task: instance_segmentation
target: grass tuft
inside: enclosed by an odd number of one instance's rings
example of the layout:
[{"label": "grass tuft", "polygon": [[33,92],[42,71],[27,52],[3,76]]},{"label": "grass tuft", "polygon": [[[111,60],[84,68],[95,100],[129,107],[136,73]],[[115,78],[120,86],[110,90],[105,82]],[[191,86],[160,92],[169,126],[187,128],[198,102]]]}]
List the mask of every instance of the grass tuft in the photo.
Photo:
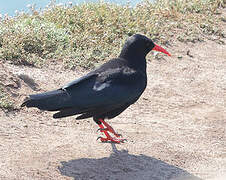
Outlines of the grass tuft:
[{"label": "grass tuft", "polygon": [[4,86],[3,88],[1,84],[0,86],[0,109],[3,109],[12,110],[14,106],[13,105],[9,98],[8,94],[4,92]]}]

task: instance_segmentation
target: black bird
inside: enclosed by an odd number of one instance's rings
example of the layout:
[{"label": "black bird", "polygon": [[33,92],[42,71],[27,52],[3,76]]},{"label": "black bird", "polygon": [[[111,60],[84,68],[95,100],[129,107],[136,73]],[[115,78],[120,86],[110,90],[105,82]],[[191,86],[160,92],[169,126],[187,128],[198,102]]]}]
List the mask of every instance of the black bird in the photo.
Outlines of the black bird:
[{"label": "black bird", "polygon": [[[132,104],[137,101],[145,89],[147,84],[146,63],[146,55],[152,50],[160,51],[170,56],[170,55],[166,50],[155,44],[154,44],[152,40],[140,34],[135,34],[127,40],[119,56],[119,57],[110,60],[95,70],[91,71],[86,75],[56,90],[38,94],[30,95],[21,106],[32,107],[36,107],[41,110],[52,111],[59,111],[53,115],[53,118],[61,118],[76,115],[80,115],[75,119],[83,119],[93,117],[93,120],[99,125],[100,129],[106,136],[106,138],[100,137],[101,142],[109,141],[117,143],[123,142],[125,139],[118,139],[121,135],[116,133],[110,125],[103,120],[107,118],[110,119],[115,117],[121,113]],[[112,137],[108,132],[112,133],[117,137]]]}]

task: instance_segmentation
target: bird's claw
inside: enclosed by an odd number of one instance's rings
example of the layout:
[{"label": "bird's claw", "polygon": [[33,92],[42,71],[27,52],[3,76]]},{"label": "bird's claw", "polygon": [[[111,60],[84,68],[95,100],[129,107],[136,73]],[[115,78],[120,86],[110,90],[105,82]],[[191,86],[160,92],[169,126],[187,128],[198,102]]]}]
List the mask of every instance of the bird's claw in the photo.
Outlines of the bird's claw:
[{"label": "bird's claw", "polygon": [[98,137],[97,137],[96,141],[100,139],[101,138],[103,137],[100,136]]},{"label": "bird's claw", "polygon": [[100,132],[107,131],[107,128],[100,128],[96,131],[98,132],[99,130]]},{"label": "bird's claw", "polygon": [[123,137],[122,134],[115,134],[117,138],[118,137]]}]

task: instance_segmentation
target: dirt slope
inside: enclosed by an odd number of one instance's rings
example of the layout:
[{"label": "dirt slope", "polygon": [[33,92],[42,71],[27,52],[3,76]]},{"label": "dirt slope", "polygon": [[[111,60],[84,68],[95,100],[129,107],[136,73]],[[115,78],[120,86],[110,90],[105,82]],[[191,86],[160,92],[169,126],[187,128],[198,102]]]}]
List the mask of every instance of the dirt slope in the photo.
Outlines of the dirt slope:
[{"label": "dirt slope", "polygon": [[[96,132],[98,126],[90,119],[83,121],[76,121],[74,117],[54,120],[49,112],[41,112],[35,109],[24,109],[7,113],[0,111],[0,157],[0,179],[43,179],[108,180],[149,180],[218,179],[226,179],[226,49],[226,45],[221,45],[211,41],[200,43],[181,44],[176,41],[172,47],[166,48],[172,53],[174,57],[166,57],[148,62],[148,87],[138,102],[116,118],[110,121],[113,127],[129,141],[123,144],[101,143],[95,140],[100,134]],[[5,77],[4,83],[8,84],[16,99],[16,104],[20,103],[26,94],[35,93],[56,88],[80,76],[83,72],[65,71],[60,65],[52,64],[47,68],[39,69],[30,67],[1,64]]]}]

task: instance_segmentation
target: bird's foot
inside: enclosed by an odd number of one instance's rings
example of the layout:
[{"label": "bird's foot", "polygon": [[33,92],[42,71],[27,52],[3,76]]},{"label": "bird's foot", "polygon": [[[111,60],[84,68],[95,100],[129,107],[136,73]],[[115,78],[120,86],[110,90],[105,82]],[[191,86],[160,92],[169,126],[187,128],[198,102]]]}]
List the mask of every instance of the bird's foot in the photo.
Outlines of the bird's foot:
[{"label": "bird's foot", "polygon": [[117,137],[121,137],[122,135],[115,132],[115,131],[108,123],[101,119],[100,118],[100,122],[104,124],[106,127],[107,128],[101,128],[101,126],[98,130],[102,131],[100,132],[108,131],[115,135]]},{"label": "bird's foot", "polygon": [[118,143],[118,144],[123,143],[127,140],[126,139],[114,138],[110,136],[105,138],[101,137],[98,137],[97,140],[100,139],[102,143],[103,142],[107,142]]},{"label": "bird's foot", "polygon": [[[99,124],[99,127],[101,128],[97,129],[101,131],[99,132],[103,132],[105,134],[106,138],[100,137],[97,138],[97,140],[100,139],[102,143],[103,142],[108,142],[119,143],[123,142],[122,143],[126,141],[126,139],[117,138],[121,136],[121,134],[116,133],[112,127],[107,123],[104,120],[100,119],[101,124]],[[107,132],[110,132],[116,136],[116,137],[109,136],[111,135]],[[105,124],[106,128],[104,128],[103,124],[104,126]]]}]

